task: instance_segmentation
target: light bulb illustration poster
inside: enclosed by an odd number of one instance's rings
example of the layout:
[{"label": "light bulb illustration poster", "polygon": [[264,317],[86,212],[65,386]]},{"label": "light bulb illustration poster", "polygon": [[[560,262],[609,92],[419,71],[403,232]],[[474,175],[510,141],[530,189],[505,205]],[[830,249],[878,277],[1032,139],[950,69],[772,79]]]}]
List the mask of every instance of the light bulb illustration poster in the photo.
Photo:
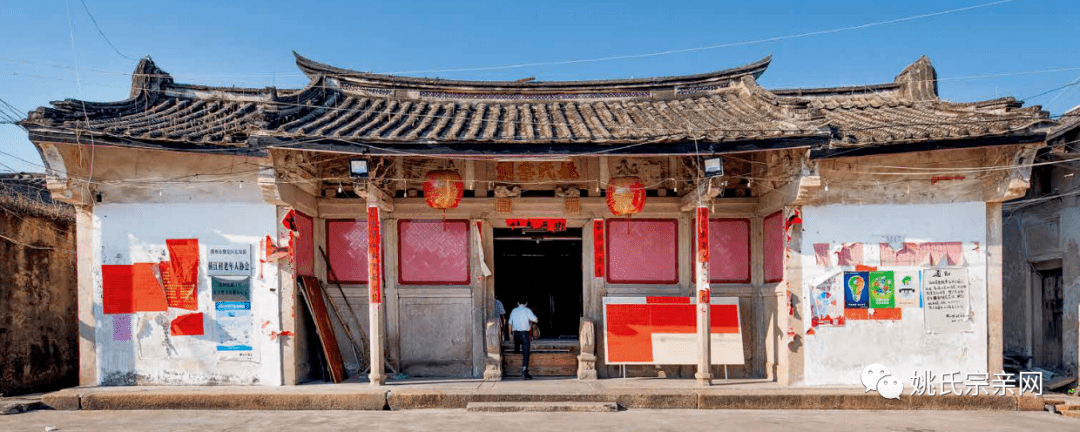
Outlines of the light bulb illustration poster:
[{"label": "light bulb illustration poster", "polygon": [[890,308],[895,307],[895,294],[894,271],[875,271],[869,273],[869,282],[870,308]]},{"label": "light bulb illustration poster", "polygon": [[869,277],[869,272],[844,272],[844,279],[845,308],[852,309],[865,309],[869,307],[868,281]]}]

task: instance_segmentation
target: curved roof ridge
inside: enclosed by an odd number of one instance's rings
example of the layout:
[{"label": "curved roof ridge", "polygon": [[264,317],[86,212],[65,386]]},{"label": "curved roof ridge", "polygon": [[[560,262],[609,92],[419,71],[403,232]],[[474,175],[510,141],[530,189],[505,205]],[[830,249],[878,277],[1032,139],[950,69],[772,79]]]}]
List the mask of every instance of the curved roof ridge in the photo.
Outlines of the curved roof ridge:
[{"label": "curved roof ridge", "polygon": [[660,87],[687,86],[702,85],[746,75],[751,75],[756,79],[766,70],[771,61],[771,55],[746,65],[710,72],[690,75],[600,80],[562,81],[507,81],[455,80],[436,78],[410,77],[357,71],[328,65],[305,57],[293,51],[298,68],[312,78],[321,75],[329,77],[361,82],[369,85],[383,87],[437,89],[472,89],[489,91],[494,90],[517,90],[590,91],[598,89],[644,89]]}]

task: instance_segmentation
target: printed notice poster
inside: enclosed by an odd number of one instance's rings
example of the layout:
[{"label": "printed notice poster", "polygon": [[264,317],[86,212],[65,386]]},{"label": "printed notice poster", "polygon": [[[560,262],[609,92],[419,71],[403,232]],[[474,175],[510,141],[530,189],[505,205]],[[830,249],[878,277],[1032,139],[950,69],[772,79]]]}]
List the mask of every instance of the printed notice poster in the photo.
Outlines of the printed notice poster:
[{"label": "printed notice poster", "polygon": [[921,271],[894,271],[895,291],[895,306],[902,308],[915,308],[920,307],[921,295]]},{"label": "printed notice poster", "polygon": [[252,359],[251,335],[252,331],[251,302],[215,302],[216,313],[218,350],[219,355],[236,358],[247,359]]},{"label": "printed notice poster", "polygon": [[207,271],[210,276],[250,276],[252,272],[252,246],[249,244],[230,244],[226,245],[207,245]]},{"label": "printed notice poster", "polygon": [[895,288],[893,271],[874,271],[869,273],[869,284],[870,288],[869,292],[870,298],[870,308],[894,308],[894,298]]},{"label": "printed notice poster", "polygon": [[236,301],[241,302],[250,302],[250,289],[251,277],[245,277],[240,278],[232,277],[219,277],[215,276],[211,278],[212,296],[212,300],[216,302]]},{"label": "printed notice poster", "polygon": [[823,326],[843,326],[845,320],[843,298],[842,293],[843,289],[842,284],[843,274],[836,274],[811,289],[811,306],[812,310],[811,323],[812,327]]},{"label": "printed notice poster", "polygon": [[844,279],[845,308],[852,309],[865,309],[869,307],[869,295],[867,292],[869,272],[844,272]]},{"label": "printed notice poster", "polygon": [[967,270],[962,268],[944,268],[938,269],[925,270],[923,276],[923,289],[925,325],[927,331],[935,333],[954,333],[971,331],[972,324],[970,317],[969,283],[967,276]]}]

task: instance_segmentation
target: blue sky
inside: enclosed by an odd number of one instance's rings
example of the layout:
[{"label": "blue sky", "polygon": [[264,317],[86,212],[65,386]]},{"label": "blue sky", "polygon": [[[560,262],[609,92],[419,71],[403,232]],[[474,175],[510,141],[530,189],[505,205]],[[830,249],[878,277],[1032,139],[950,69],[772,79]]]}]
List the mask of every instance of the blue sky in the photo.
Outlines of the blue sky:
[{"label": "blue sky", "polygon": [[[122,54],[135,59],[148,55],[179,82],[213,85],[300,87],[308,81],[295,67],[290,50],[335,66],[374,72],[431,71],[620,56],[719,45],[828,30],[984,4],[993,0],[877,2],[859,1],[641,1],[571,2],[458,1],[392,2],[270,1],[257,2],[84,0],[102,30]],[[971,10],[846,31],[643,58],[469,71],[412,73],[443,78],[500,80],[534,77],[540,80],[602,79],[698,73],[736,66],[773,54],[773,63],[759,81],[768,88],[836,86],[888,82],[904,67],[925,53],[937,68],[941,97],[955,101],[971,101],[1009,95],[1023,99],[1080,79],[1080,12],[1069,0],[1016,0]],[[95,29],[80,0],[1,1],[0,12],[0,97],[24,112],[65,97],[108,102],[128,97],[131,72],[137,62],[117,54]],[[0,171],[42,171],[38,154],[19,127],[0,124],[0,149]],[[1057,115],[1080,103],[1079,85],[1027,100]]]}]

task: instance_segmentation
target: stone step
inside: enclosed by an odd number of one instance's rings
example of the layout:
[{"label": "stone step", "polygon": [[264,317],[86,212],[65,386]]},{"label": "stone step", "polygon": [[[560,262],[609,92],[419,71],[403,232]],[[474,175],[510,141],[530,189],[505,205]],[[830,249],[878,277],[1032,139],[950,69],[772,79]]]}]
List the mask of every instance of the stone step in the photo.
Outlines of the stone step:
[{"label": "stone step", "polygon": [[[560,353],[534,352],[530,354],[530,363],[529,367],[530,375],[535,376],[577,376],[577,356],[570,353]],[[522,357],[521,353],[503,352],[503,367],[504,375],[509,377],[520,376],[522,367]]]},{"label": "stone step", "polygon": [[616,402],[469,402],[466,408],[467,411],[483,412],[613,412],[618,411],[618,406]]}]

